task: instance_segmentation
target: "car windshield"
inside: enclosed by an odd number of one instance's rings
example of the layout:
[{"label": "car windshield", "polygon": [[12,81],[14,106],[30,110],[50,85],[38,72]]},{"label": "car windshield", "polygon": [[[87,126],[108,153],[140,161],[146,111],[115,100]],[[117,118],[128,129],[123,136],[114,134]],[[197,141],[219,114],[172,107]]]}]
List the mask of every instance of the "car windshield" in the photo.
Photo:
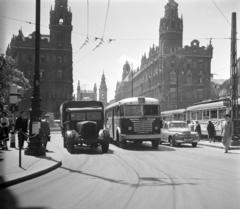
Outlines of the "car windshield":
[{"label": "car windshield", "polygon": [[188,125],[185,123],[170,123],[169,126],[170,130],[172,128],[188,128]]}]

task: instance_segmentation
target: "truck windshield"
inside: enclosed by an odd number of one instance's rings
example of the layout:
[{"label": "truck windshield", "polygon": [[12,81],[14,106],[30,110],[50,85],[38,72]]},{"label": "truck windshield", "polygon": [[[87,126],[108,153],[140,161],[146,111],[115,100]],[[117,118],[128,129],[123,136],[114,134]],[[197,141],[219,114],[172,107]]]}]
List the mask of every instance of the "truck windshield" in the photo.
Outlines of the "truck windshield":
[{"label": "truck windshield", "polygon": [[101,116],[101,112],[87,112],[87,120],[101,120],[102,119]]},{"label": "truck windshield", "polygon": [[71,112],[71,119],[72,121],[76,121],[85,120],[85,113]]}]

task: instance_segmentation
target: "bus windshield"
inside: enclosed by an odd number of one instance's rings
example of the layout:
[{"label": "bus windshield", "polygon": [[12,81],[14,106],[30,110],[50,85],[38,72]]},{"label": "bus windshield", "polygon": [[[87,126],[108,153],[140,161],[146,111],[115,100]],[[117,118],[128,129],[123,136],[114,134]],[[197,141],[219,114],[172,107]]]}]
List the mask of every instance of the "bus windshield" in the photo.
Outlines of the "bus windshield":
[{"label": "bus windshield", "polygon": [[125,106],[124,116],[141,116],[141,105],[127,105],[129,106]]},{"label": "bus windshield", "polygon": [[143,111],[145,116],[154,116],[159,115],[159,108],[158,107],[160,106],[156,105],[144,105],[143,107]]}]

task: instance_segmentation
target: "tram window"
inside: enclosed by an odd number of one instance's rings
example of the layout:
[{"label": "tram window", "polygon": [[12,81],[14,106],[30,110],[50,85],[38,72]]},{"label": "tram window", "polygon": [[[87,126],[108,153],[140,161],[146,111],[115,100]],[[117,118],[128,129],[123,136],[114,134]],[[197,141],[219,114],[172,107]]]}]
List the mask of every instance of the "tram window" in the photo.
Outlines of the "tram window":
[{"label": "tram window", "polygon": [[196,120],[196,112],[192,112],[191,115],[191,120]]},{"label": "tram window", "polygon": [[213,119],[217,119],[217,110],[211,110],[210,118]]},{"label": "tram window", "polygon": [[197,120],[202,120],[202,111],[198,111],[197,114]]},{"label": "tram window", "polygon": [[209,110],[204,110],[203,113],[203,119],[204,119],[208,120],[209,118]]},{"label": "tram window", "polygon": [[226,109],[220,109],[219,112],[218,119],[222,119],[226,113]]}]

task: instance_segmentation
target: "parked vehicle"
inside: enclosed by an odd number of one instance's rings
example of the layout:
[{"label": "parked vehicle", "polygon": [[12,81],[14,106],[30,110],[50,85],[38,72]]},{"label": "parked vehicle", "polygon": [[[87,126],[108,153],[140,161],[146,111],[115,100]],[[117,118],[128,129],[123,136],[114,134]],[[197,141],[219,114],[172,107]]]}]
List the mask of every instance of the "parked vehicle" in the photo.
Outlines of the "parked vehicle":
[{"label": "parked vehicle", "polygon": [[69,153],[74,153],[75,146],[88,146],[92,148],[96,148],[101,145],[103,154],[104,153],[108,152],[109,146],[109,139],[110,139],[108,130],[104,129],[104,107],[102,102],[96,101],[68,101],[61,104],[60,109],[60,118],[61,122],[60,123],[63,139],[63,146],[68,149]]},{"label": "parked vehicle", "polygon": [[182,144],[192,144],[193,147],[196,147],[198,142],[199,142],[199,137],[197,133],[195,132],[191,132],[189,128],[187,123],[183,121],[170,121],[164,123],[161,133],[161,138],[160,143],[166,142],[164,143],[170,143],[171,146],[179,146]]},{"label": "parked vehicle", "polygon": [[127,98],[109,105],[106,109],[105,114],[107,120],[106,125],[109,130],[111,139],[119,144],[123,149],[127,142],[140,143],[144,141],[150,141],[153,148],[157,149],[159,145],[161,128],[160,130],[160,122],[161,118],[160,111],[161,111],[159,102],[156,98],[140,97],[134,97],[132,98]]}]

